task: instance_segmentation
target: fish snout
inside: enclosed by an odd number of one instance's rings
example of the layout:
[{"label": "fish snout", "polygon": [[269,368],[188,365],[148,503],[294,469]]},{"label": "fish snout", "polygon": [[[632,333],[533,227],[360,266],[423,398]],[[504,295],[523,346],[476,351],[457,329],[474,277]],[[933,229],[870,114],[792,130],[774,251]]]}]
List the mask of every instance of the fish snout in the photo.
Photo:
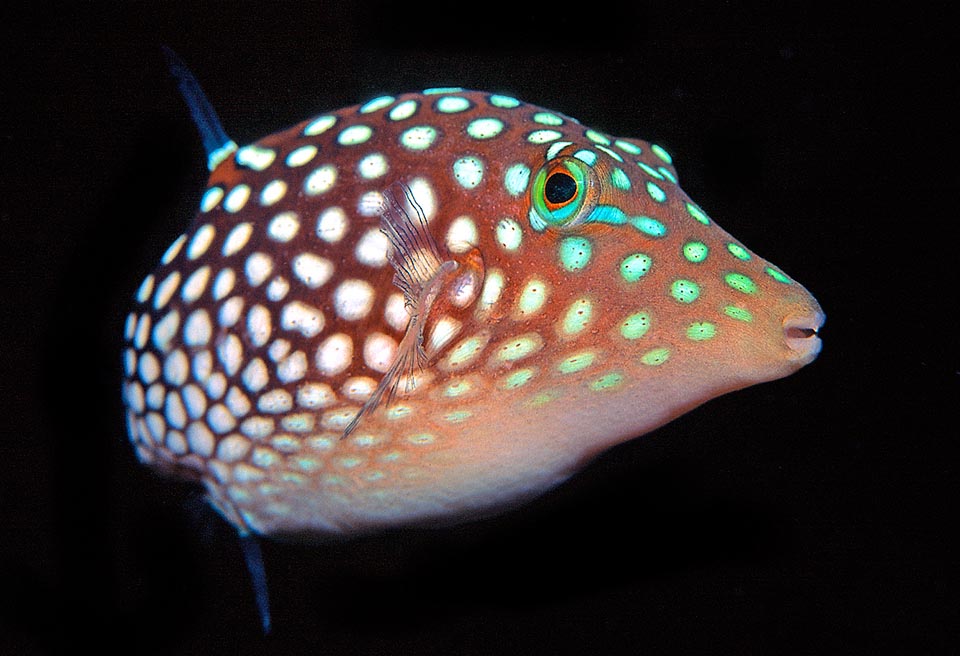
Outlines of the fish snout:
[{"label": "fish snout", "polygon": [[819,336],[819,332],[825,321],[825,313],[818,308],[789,314],[782,321],[784,341],[789,350],[791,360],[798,362],[802,366],[808,364],[816,358],[822,347],[822,342]]}]

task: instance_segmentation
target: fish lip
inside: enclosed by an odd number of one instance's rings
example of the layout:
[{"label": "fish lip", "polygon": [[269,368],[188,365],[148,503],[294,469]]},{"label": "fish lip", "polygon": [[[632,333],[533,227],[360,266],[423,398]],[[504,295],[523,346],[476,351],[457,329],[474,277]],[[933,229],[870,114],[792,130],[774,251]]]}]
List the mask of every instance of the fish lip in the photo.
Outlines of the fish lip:
[{"label": "fish lip", "polygon": [[822,341],[818,333],[825,322],[825,314],[821,311],[808,312],[808,313],[789,315],[782,322],[785,343],[791,353],[791,359],[800,361],[805,365],[816,358],[822,347]]}]

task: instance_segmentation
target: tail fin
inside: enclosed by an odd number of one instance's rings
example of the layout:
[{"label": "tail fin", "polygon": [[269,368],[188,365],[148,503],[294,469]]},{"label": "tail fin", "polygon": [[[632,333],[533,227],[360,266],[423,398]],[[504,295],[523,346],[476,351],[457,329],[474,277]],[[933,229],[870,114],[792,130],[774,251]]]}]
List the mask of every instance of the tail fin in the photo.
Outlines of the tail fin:
[{"label": "tail fin", "polygon": [[180,91],[189,109],[192,118],[197,127],[208,158],[208,169],[212,170],[237,149],[237,144],[227,136],[214,109],[202,90],[199,83],[179,56],[167,46],[161,46],[170,73],[176,80]]}]

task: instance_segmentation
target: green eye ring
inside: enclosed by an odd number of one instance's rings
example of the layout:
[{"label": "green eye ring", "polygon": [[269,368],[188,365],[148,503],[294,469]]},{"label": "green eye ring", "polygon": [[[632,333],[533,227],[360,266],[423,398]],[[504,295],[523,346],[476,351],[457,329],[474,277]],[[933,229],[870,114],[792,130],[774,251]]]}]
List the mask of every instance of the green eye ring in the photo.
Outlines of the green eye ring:
[{"label": "green eye ring", "polygon": [[581,224],[594,208],[600,191],[598,175],[593,168],[575,157],[559,157],[546,163],[538,172],[531,187],[531,202],[530,221],[535,230],[541,231],[548,226],[559,228],[570,228]]}]

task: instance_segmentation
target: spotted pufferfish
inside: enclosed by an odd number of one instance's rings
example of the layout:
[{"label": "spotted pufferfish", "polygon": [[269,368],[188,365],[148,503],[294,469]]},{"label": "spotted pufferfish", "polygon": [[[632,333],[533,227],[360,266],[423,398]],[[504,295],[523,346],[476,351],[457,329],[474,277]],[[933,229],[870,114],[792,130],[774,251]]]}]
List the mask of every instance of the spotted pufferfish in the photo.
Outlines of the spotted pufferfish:
[{"label": "spotted pufferfish", "polygon": [[317,116],[241,148],[227,138],[189,73],[175,70],[205,141],[211,173],[195,219],[140,285],[125,324],[122,391],[130,439],[141,462],[202,483],[212,505],[243,534],[269,536],[350,535],[392,526],[472,517],[526,500],[565,480],[604,450],[652,430],[718,395],[788,375],[816,359],[824,316],[815,298],[799,284],[729,235],[681,190],[671,156],[659,145],[589,129],[573,118],[499,94],[445,87],[387,97]]}]

